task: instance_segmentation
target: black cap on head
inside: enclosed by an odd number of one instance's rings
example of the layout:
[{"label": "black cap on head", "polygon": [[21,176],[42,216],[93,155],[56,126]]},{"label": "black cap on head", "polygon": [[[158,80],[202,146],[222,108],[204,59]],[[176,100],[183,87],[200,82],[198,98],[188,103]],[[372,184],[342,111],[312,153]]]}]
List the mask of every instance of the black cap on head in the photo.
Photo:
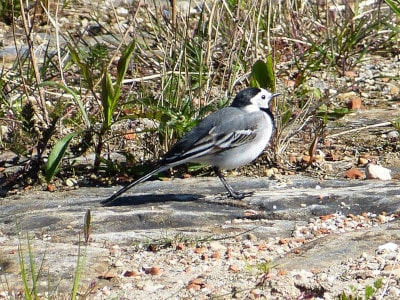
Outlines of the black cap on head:
[{"label": "black cap on head", "polygon": [[256,87],[249,87],[251,88],[247,88],[239,92],[234,99],[231,105],[233,107],[242,107],[248,104],[249,104],[250,99],[251,99],[259,93],[261,92],[261,89]]}]

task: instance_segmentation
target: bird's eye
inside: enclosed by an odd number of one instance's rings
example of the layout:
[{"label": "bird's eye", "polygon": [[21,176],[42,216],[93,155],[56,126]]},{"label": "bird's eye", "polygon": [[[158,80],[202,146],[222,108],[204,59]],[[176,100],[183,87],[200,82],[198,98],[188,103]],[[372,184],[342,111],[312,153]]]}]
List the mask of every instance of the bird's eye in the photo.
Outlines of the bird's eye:
[{"label": "bird's eye", "polygon": [[266,96],[264,95],[261,96],[262,99],[266,99]]}]

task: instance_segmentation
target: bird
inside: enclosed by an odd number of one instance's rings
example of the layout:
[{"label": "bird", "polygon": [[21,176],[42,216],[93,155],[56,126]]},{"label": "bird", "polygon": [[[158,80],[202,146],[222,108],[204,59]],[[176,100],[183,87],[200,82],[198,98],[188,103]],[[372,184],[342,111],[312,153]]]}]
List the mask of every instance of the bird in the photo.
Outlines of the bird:
[{"label": "bird", "polygon": [[238,200],[242,199],[247,195],[235,191],[228,183],[222,173],[221,169],[230,170],[245,165],[256,159],[264,151],[272,136],[274,128],[274,116],[270,109],[270,101],[281,93],[273,93],[263,88],[253,87],[248,87],[237,93],[230,105],[214,112],[207,116],[175,143],[159,162],[155,169],[124,187],[108,198],[100,202],[103,206],[108,206],[120,195],[140,183],[144,182],[153,175],[186,163],[199,163],[212,166],[215,173],[219,178],[227,191],[229,197]]}]

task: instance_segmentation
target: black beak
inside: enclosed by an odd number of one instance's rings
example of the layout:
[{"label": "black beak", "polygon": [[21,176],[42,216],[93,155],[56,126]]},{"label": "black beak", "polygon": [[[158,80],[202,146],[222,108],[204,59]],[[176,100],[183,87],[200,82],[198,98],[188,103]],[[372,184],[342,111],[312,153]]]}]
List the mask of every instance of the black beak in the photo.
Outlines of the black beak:
[{"label": "black beak", "polygon": [[280,93],[274,93],[273,95],[272,93],[272,98],[274,98],[282,94]]}]

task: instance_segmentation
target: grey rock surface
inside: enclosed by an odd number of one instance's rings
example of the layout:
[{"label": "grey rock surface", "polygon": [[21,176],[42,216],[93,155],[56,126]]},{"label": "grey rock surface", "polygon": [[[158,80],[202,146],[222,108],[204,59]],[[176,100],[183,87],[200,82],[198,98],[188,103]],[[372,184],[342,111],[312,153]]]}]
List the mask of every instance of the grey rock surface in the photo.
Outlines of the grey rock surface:
[{"label": "grey rock surface", "polygon": [[[229,236],[251,232],[258,241],[291,238],[296,227],[306,225],[310,219],[325,215],[339,213],[344,215],[368,212],[378,215],[383,213],[387,215],[400,211],[400,189],[397,181],[354,181],[336,180],[320,182],[308,177],[292,176],[280,181],[257,178],[232,177],[227,179],[240,191],[254,191],[253,195],[240,202],[227,201],[223,194],[224,190],[217,178],[206,178],[176,179],[169,181],[152,181],[144,183],[117,199],[114,206],[102,207],[99,202],[113,193],[117,188],[81,188],[65,192],[26,192],[22,194],[0,199],[0,271],[14,287],[21,286],[18,248],[22,247],[24,255],[28,256],[28,239],[38,264],[43,260],[44,270],[54,278],[59,278],[58,291],[68,291],[75,274],[79,244],[86,255],[85,268],[82,284],[89,285],[92,280],[96,280],[98,285],[107,285],[111,282],[98,277],[113,266],[113,250],[120,249],[126,256],[134,255],[133,245],[159,239],[165,235],[171,238],[181,235],[192,238]],[[275,263],[287,270],[301,269],[308,271],[330,267],[358,257],[363,253],[373,254],[377,247],[388,242],[400,243],[400,224],[398,220],[363,229],[331,234],[313,240],[299,247],[300,253],[287,252],[280,255],[271,252]],[[90,241],[85,247],[82,242],[84,215],[90,209],[92,217]],[[256,217],[250,220],[248,211],[256,213]]]}]

